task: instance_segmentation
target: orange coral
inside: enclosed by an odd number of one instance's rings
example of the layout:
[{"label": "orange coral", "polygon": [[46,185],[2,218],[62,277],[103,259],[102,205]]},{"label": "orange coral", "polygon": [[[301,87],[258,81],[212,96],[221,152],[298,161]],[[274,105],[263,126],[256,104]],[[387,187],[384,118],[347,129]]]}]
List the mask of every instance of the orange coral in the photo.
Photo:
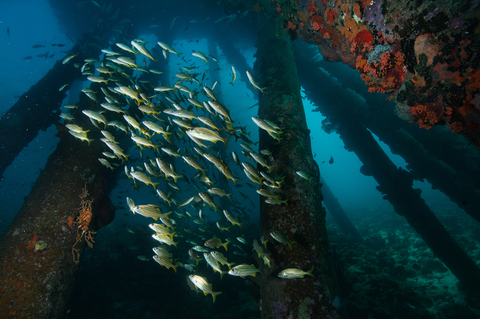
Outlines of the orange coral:
[{"label": "orange coral", "polygon": [[397,51],[397,53],[396,51],[394,55],[395,57],[395,63],[399,66],[403,66],[404,62],[404,58],[403,54],[399,51]]},{"label": "orange coral", "polygon": [[421,128],[430,129],[431,127],[439,122],[439,119],[435,111],[430,110],[428,106],[420,104],[416,106],[411,108],[411,114],[414,115],[417,120],[417,122]]},{"label": "orange coral", "polygon": [[478,89],[480,89],[480,68],[468,74],[467,75],[469,79],[469,80],[465,87],[467,92],[472,92]]},{"label": "orange coral", "polygon": [[308,11],[310,14],[311,15],[316,14],[318,11],[317,5],[316,5],[315,1],[312,1],[308,3]]},{"label": "orange coral", "polygon": [[299,16],[301,21],[304,22],[308,21],[307,20],[307,15],[306,13],[301,11],[297,11],[297,15]]},{"label": "orange coral", "polygon": [[363,59],[361,55],[358,55],[356,59],[356,69],[360,71],[361,70],[363,71],[364,66],[366,65],[367,61],[366,59]]},{"label": "orange coral", "polygon": [[71,227],[73,226],[74,218],[73,216],[68,216],[67,219],[67,223],[68,227],[72,228]]},{"label": "orange coral", "polygon": [[448,125],[450,129],[453,133],[460,133],[463,129],[463,128],[462,124],[457,121],[456,121],[452,123],[448,123]]},{"label": "orange coral", "polygon": [[336,18],[335,12],[329,8],[327,7],[325,11],[324,16],[326,21],[329,25],[333,25],[334,21]]},{"label": "orange coral", "polygon": [[296,25],[294,24],[290,21],[288,21],[288,28],[292,30],[295,30],[296,29]]},{"label": "orange coral", "polygon": [[312,26],[313,28],[313,30],[318,31],[320,29],[320,25],[316,22],[313,22]]},{"label": "orange coral", "polygon": [[360,7],[358,3],[354,3],[353,7],[353,11],[358,18],[362,17],[361,16]]},{"label": "orange coral", "polygon": [[38,235],[36,234],[35,233],[29,244],[27,247],[28,249],[32,249],[35,248],[35,244],[38,239]]}]

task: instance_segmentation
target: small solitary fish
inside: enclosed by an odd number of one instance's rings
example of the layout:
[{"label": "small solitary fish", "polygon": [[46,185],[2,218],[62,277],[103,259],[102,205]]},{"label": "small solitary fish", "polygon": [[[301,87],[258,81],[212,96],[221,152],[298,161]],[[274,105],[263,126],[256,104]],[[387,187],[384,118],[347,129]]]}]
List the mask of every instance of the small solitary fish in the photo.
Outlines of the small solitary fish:
[{"label": "small solitary fish", "polygon": [[248,78],[250,82],[254,87],[255,88],[259,90],[263,93],[263,92],[266,88],[267,87],[261,88],[260,88],[249,71],[246,72]]},{"label": "small solitary fish", "polygon": [[285,245],[289,245],[290,249],[293,250],[292,245],[296,242],[294,241],[290,241],[287,236],[287,235],[282,232],[278,230],[274,230],[270,232],[270,235],[277,241]]},{"label": "small solitary fish", "polygon": [[285,279],[305,278],[303,276],[308,275],[314,278],[316,277],[312,274],[314,267],[313,267],[308,271],[304,271],[300,269],[295,268],[291,268],[285,269],[278,274],[278,277]]},{"label": "small solitary fish", "polygon": [[308,180],[311,184],[313,179],[313,178],[305,172],[303,171],[297,171],[296,174],[304,179]]},{"label": "small solitary fish", "polygon": [[231,82],[228,84],[231,84],[233,86],[235,81],[237,77],[236,71],[233,66],[231,66],[232,74],[233,74],[233,78]]}]

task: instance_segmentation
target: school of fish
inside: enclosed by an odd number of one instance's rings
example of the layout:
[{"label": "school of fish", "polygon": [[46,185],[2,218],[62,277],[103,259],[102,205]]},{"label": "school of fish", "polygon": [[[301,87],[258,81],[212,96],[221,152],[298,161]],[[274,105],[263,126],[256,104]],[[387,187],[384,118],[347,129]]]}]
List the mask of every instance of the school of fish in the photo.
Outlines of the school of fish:
[{"label": "school of fish", "polygon": [[[135,39],[128,43],[113,43],[110,49],[104,49],[101,61],[94,59],[87,59],[75,65],[93,84],[81,92],[94,102],[95,108],[78,110],[78,105],[64,105],[71,112],[59,114],[65,121],[69,133],[76,138],[89,144],[95,141],[87,136],[91,130],[85,130],[77,124],[88,118],[103,136],[100,140],[105,146],[104,158],[97,159],[105,166],[112,170],[123,168],[124,174],[133,181],[135,187],[152,187],[159,199],[158,203],[136,204],[132,198],[127,197],[126,202],[131,212],[156,221],[148,226],[154,233],[151,237],[158,242],[158,246],[153,248],[153,260],[162,266],[177,272],[178,266],[188,271],[187,282],[192,289],[199,290],[206,295],[211,294],[214,302],[221,292],[216,292],[206,278],[196,274],[202,260],[222,278],[224,274],[241,277],[254,276],[261,270],[252,264],[228,262],[233,259],[246,261],[253,250],[269,268],[272,263],[272,254],[266,249],[268,239],[260,238],[260,244],[243,226],[249,223],[245,203],[250,198],[238,190],[244,200],[239,200],[228,191],[232,186],[221,188],[216,185],[221,175],[232,182],[235,188],[241,189],[240,181],[253,188],[258,185],[256,192],[270,205],[288,205],[287,200],[279,195],[284,178],[273,172],[274,159],[267,150],[254,151],[255,144],[249,138],[245,127],[235,125],[227,106],[220,101],[215,92],[216,83],[210,86],[202,73],[197,72],[199,62],[206,66],[210,62],[219,63],[214,57],[195,50],[191,55],[192,61],[175,74],[175,83],[159,85],[132,75],[135,70],[141,73],[163,74],[160,70],[148,67],[146,61],[158,62],[142,39]],[[281,140],[282,129],[271,121],[252,116],[252,121],[277,141]],[[281,270],[277,276],[287,279],[302,278],[306,275],[313,276],[312,270],[306,271],[295,268]],[[140,157],[132,158],[116,139],[124,139],[127,135],[139,150]],[[275,240],[293,250],[295,242],[290,240],[282,231],[276,230],[269,235]],[[169,54],[184,55],[165,43],[159,42],[154,46],[168,62]],[[234,151],[227,153],[227,147],[232,137],[241,140],[242,158]],[[248,71],[247,76],[251,84],[260,91],[269,90],[259,86]],[[180,165],[185,168],[187,164],[194,176],[180,173],[178,169]],[[307,173],[298,171],[297,176],[312,182]],[[78,53],[64,57],[63,64],[69,63]],[[237,73],[232,65],[232,86],[237,78]],[[142,255],[139,259],[145,261],[150,259]],[[167,187],[156,187],[161,183],[165,183]],[[178,185],[182,180],[188,187]],[[244,172],[240,177],[236,169]],[[215,213],[217,221],[210,217]],[[128,226],[129,233],[136,234]],[[224,208],[220,202],[227,203]]]}]

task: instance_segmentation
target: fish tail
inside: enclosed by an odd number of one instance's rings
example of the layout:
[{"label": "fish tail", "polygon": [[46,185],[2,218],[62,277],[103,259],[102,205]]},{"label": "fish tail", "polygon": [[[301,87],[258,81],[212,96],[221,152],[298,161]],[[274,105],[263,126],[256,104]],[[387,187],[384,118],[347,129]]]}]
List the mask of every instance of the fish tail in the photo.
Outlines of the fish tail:
[{"label": "fish tail", "polygon": [[156,185],[160,184],[158,182],[156,183],[152,183],[152,185],[154,188],[155,189],[156,189]]},{"label": "fish tail", "polygon": [[222,245],[225,249],[227,251],[228,251],[227,246],[230,242],[231,241],[228,241]]},{"label": "fish tail", "polygon": [[89,147],[90,145],[90,143],[95,139],[87,139],[88,145]]},{"label": "fish tail", "polygon": [[[227,197],[230,201],[230,198],[232,194],[230,193],[231,194],[226,194]],[[235,180],[234,183],[235,185]]]},{"label": "fish tail", "polygon": [[293,250],[293,247],[292,247],[295,242],[296,241],[293,241],[288,244],[291,250]]},{"label": "fish tail", "polygon": [[267,87],[262,88],[258,87],[259,90],[263,93],[263,92],[266,88]]},{"label": "fish tail", "polygon": [[175,273],[177,272],[178,265],[175,265],[171,267],[174,269]]},{"label": "fish tail", "polygon": [[217,296],[221,294],[223,292],[212,292],[213,303],[215,303],[216,297]]},{"label": "fish tail", "polygon": [[308,275],[314,278],[315,278],[315,277],[312,272],[313,272],[314,268],[314,266],[312,266],[312,268],[307,272],[307,276]]},{"label": "fish tail", "polygon": [[228,142],[232,137],[234,135],[231,135],[227,137],[228,138],[223,139],[223,141],[225,145],[226,148],[228,146]]}]

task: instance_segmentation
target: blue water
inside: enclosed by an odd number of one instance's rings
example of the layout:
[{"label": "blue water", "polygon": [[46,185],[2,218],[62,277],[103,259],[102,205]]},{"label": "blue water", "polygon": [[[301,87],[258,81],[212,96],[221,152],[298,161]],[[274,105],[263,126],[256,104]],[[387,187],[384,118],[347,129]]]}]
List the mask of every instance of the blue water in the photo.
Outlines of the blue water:
[{"label": "blue water", "polygon": [[[56,61],[64,58],[66,53],[74,44],[65,33],[65,29],[58,22],[48,2],[37,0],[24,0],[20,1],[0,1],[0,93],[0,115],[7,111],[16,101],[18,96],[24,93],[50,70]],[[318,124],[325,118],[319,112],[312,112],[315,108],[304,95],[304,105],[312,140],[312,151],[319,166],[321,175],[352,219],[360,224],[364,220],[373,220],[381,210],[385,216],[405,226],[404,218],[395,215],[392,207],[374,187],[379,186],[374,179],[360,173],[361,163],[355,154],[344,149],[344,145],[337,133],[326,134]],[[23,198],[27,196],[41,169],[45,166],[47,158],[54,150],[59,139],[55,137],[56,128],[52,125],[48,130],[39,134],[15,159],[5,172],[0,183],[0,236],[4,232],[23,203]],[[252,91],[245,81],[246,76],[242,75],[243,79],[238,78],[234,86],[228,84],[232,78],[230,65],[218,47],[219,73],[222,93],[220,97],[223,103],[228,106],[236,125],[247,126],[251,140],[258,141],[258,127],[250,120],[250,116],[256,116],[258,107],[248,108],[258,102],[258,91]],[[105,235],[111,242],[113,234],[123,233],[118,241],[127,246],[136,246],[138,242],[133,241],[123,227],[128,225],[141,233],[149,222],[139,216],[132,217],[126,208],[125,196],[131,196],[137,204],[146,204],[156,200],[150,189],[143,186],[139,192],[131,191],[132,181],[123,178],[112,192],[111,197],[114,204],[123,210],[118,210],[116,219],[107,228]],[[458,209],[441,192],[434,190],[428,182],[414,181],[414,187],[422,190],[422,197],[432,209],[448,208],[452,211]],[[182,33],[182,38],[174,41],[176,49],[187,54],[193,50],[208,53],[207,39],[195,35],[194,39],[199,41],[189,41],[189,33],[195,25],[191,24],[190,29]],[[98,246],[113,263],[130,262],[132,267],[147,267],[134,257],[140,253],[135,248],[128,257],[130,261],[121,260],[126,256],[113,251],[112,247],[104,243]],[[251,42],[243,42],[237,43],[239,51],[245,56],[250,67],[254,66],[256,49],[252,38]],[[150,43],[146,47],[151,49],[158,40],[162,41],[161,34],[156,38],[153,29],[144,28],[138,36]],[[392,154],[389,147],[375,137],[381,147],[397,167],[406,168],[406,163],[400,156]],[[183,61],[174,55],[169,55],[170,75],[179,71],[179,64],[185,65]],[[247,204],[252,211],[251,221],[258,225],[259,221],[258,207]],[[65,99],[63,104],[76,103],[79,95],[70,92]],[[196,72],[203,72],[203,62],[189,56],[186,60],[200,66]],[[245,187],[241,190],[252,198],[256,195],[254,190]],[[220,11],[212,15],[210,22],[223,17]],[[216,24],[220,27],[228,28],[234,25],[223,21]],[[180,17],[178,24],[183,25],[192,18]],[[356,98],[356,103],[365,103],[361,96],[352,92]],[[52,58],[35,57],[48,51],[48,55],[55,54]],[[131,147],[129,154],[138,154],[138,149]],[[141,315],[145,318],[155,315],[147,311]],[[52,47],[51,43],[63,43],[64,47]],[[45,48],[31,48],[36,44],[45,45]],[[77,86],[88,87],[89,83],[85,82]],[[121,308],[125,305],[119,301],[117,307]],[[359,76],[353,70],[351,76]],[[331,231],[335,227],[330,220]],[[377,225],[379,234],[383,228]],[[10,38],[7,34],[7,27],[10,31]],[[179,184],[187,187],[184,181]],[[334,159],[333,163],[329,163],[330,158]],[[24,60],[29,55],[32,59]],[[147,255],[147,250],[140,252]]]}]

